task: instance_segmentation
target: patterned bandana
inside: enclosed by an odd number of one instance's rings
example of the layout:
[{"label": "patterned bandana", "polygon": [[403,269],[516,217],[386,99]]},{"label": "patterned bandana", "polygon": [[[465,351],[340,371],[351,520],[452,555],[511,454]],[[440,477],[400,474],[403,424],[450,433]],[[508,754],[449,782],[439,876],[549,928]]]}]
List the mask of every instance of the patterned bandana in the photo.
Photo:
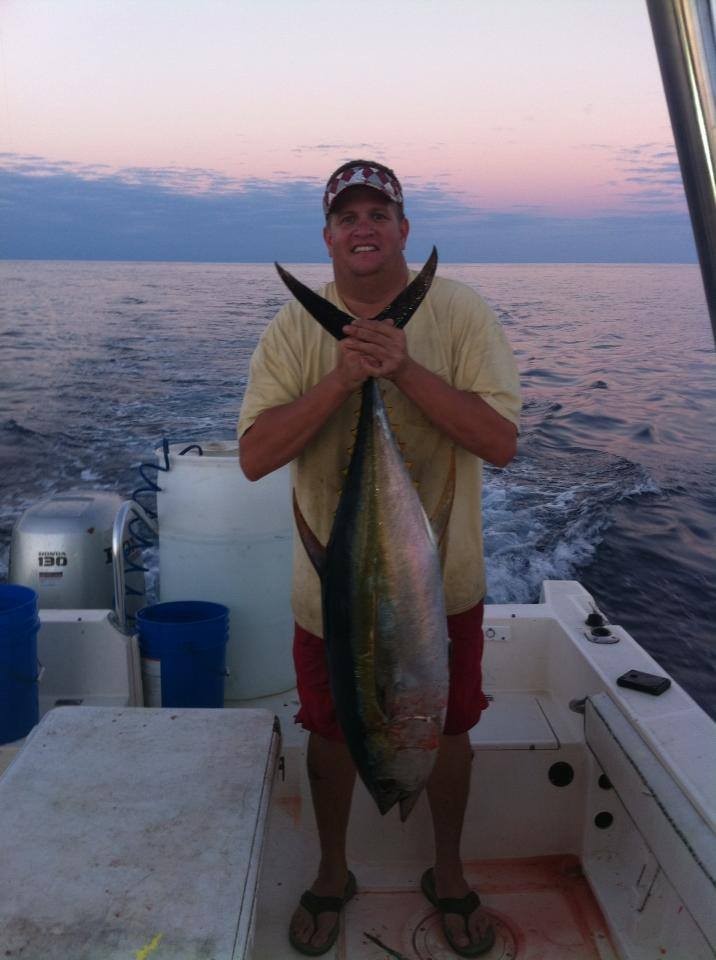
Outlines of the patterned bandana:
[{"label": "patterned bandana", "polygon": [[331,208],[338,195],[348,187],[365,186],[376,189],[391,201],[400,204],[404,203],[401,185],[392,170],[372,161],[354,160],[338,168],[329,178],[323,198],[323,212],[327,217]]}]

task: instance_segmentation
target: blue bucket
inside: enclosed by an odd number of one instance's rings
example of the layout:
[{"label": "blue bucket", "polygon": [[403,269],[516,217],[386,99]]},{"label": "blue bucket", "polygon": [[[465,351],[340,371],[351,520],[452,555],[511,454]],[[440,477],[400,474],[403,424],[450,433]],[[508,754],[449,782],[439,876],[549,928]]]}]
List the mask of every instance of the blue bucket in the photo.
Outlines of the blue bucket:
[{"label": "blue bucket", "polygon": [[229,632],[229,609],[224,605],[203,601],[177,601],[155,604],[139,610],[136,617],[142,666],[146,706],[205,708],[222,708],[224,703],[224,682],[226,674],[226,648]]},{"label": "blue bucket", "polygon": [[39,720],[37,639],[40,623],[37,613],[37,593],[26,586],[0,584],[0,744],[14,741],[26,736]]}]

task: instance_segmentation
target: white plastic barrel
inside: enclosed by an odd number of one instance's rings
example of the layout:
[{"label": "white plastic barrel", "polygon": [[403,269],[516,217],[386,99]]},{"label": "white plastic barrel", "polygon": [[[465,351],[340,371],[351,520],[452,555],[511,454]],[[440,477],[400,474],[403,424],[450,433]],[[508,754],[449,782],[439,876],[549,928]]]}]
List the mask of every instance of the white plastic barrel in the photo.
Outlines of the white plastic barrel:
[{"label": "white plastic barrel", "polygon": [[[251,699],[285,691],[295,685],[292,656],[293,620],[290,604],[292,554],[292,522],[288,466],[254,483],[247,480],[239,467],[237,442],[201,442],[202,455],[195,448],[181,455],[188,443],[169,446],[169,471],[158,475],[159,563],[160,601],[207,600],[228,606],[230,631],[227,653],[226,701]],[[163,463],[163,451],[157,450],[159,461]]]}]

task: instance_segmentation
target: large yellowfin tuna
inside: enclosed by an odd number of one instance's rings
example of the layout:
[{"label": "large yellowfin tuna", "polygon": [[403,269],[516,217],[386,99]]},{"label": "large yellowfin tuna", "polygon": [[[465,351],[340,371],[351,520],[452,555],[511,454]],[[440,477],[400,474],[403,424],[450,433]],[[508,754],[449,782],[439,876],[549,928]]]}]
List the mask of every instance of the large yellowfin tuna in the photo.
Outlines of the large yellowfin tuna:
[{"label": "large yellowfin tuna", "polygon": [[[448,641],[440,559],[435,535],[426,516],[391,429],[378,382],[371,377],[363,383],[360,414],[350,462],[327,546],[321,545],[308,526],[294,497],[294,510],[299,534],[321,581],[324,631],[332,693],[340,725],[360,775],[383,815],[398,802],[402,821],[408,816],[432,770],[444,721],[448,692]],[[352,318],[298,282],[277,264],[278,272],[296,298],[328,332],[339,339]],[[437,256],[435,249],[419,275],[376,319],[391,318],[399,328],[405,325],[423,300],[436,270]],[[444,532],[452,502],[454,469],[448,479],[435,521]]]}]

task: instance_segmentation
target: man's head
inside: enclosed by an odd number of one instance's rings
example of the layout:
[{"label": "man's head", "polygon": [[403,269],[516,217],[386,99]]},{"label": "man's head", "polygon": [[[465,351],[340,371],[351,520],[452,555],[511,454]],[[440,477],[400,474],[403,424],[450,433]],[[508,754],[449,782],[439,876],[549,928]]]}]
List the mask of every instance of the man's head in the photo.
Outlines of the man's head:
[{"label": "man's head", "polygon": [[333,262],[335,280],[345,294],[351,283],[377,280],[391,288],[403,282],[407,273],[404,251],[409,231],[409,222],[403,213],[401,185],[389,168],[371,161],[357,160],[342,165],[329,179],[324,196],[323,207],[327,219],[323,234],[329,255]]},{"label": "man's head", "polygon": [[341,166],[329,177],[323,197],[323,210],[327,221],[337,199],[348,189],[356,187],[367,187],[379,193],[389,201],[396,205],[399,219],[404,217],[402,188],[394,172],[389,168],[374,161],[358,159],[349,161]]}]

